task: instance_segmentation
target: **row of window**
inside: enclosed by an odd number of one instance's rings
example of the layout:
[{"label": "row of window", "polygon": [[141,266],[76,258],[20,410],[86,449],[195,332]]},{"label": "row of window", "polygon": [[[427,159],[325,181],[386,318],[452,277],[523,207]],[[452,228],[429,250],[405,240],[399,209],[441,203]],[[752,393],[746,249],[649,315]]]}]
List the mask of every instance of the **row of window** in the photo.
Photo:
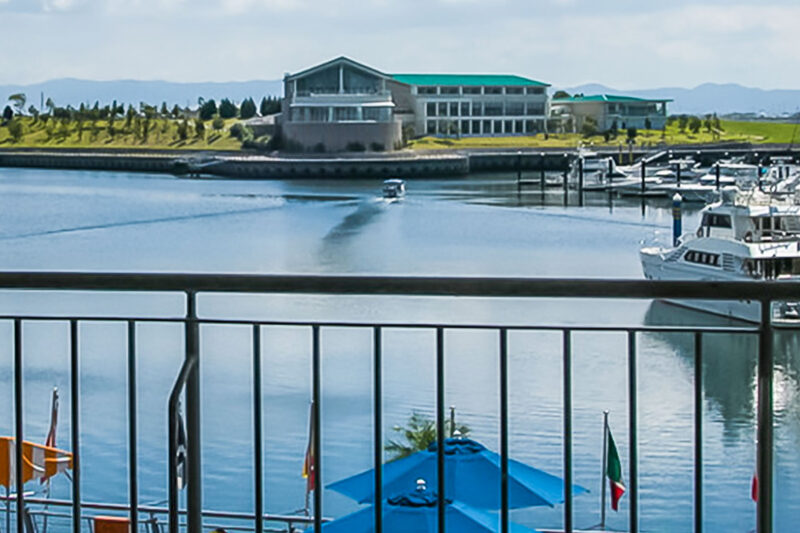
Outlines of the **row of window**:
[{"label": "row of window", "polygon": [[524,120],[428,120],[426,124],[426,132],[430,135],[486,135],[509,134],[534,134],[543,132],[543,121]]},{"label": "row of window", "polygon": [[371,121],[384,122],[391,121],[392,117],[391,108],[385,107],[376,108],[370,107],[338,107],[333,106],[329,107],[294,107],[291,111],[291,122],[334,122],[357,121]]},{"label": "row of window", "polygon": [[478,95],[482,94],[491,95],[514,94],[519,95],[523,94],[534,95],[543,95],[546,90],[542,87],[529,87],[509,86],[507,87],[497,86],[421,86],[417,90],[418,94],[432,95],[441,94],[445,95],[452,94],[471,94]]},{"label": "row of window", "polygon": [[702,225],[704,226],[726,228],[731,228],[731,218],[729,215],[709,213],[705,213],[703,217]]},{"label": "row of window", "polygon": [[428,102],[425,108],[427,117],[443,117],[448,116],[452,117],[463,116],[502,116],[545,115],[545,105],[540,102],[486,102],[474,101],[472,102]]},{"label": "row of window", "polygon": [[720,258],[719,254],[715,254],[690,250],[685,253],[684,258],[685,261],[695,263],[718,267],[720,266]]}]

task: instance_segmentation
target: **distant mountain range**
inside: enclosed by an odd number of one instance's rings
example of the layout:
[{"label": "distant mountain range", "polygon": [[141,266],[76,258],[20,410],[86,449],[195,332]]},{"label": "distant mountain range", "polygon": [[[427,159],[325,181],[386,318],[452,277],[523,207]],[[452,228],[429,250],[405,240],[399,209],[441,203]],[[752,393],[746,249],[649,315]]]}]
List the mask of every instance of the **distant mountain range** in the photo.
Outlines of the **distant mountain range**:
[{"label": "distant mountain range", "polygon": [[113,102],[138,105],[142,101],[156,106],[165,101],[170,108],[176,104],[182,107],[196,107],[198,98],[219,100],[225,97],[237,102],[251,96],[258,104],[263,96],[278,96],[282,94],[282,80],[263,80],[236,82],[181,83],[176,82],[123,80],[113,81],[95,81],[64,78],[28,85],[0,85],[0,104],[4,105],[9,95],[20,93],[26,94],[28,101],[26,107],[33,105],[39,108],[43,93],[45,102],[50,97],[58,107],[70,105],[77,107],[83,102],[91,106],[98,100],[102,105]]},{"label": "distant mountain range", "polygon": [[[157,105],[165,101],[170,107],[175,104],[195,107],[199,97],[218,100],[228,98],[238,102],[247,97],[253,97],[257,102],[264,96],[278,96],[282,94],[282,80],[264,80],[232,82],[182,83],[177,82],[124,80],[112,81],[94,81],[65,78],[28,85],[0,85],[0,104],[4,104],[9,95],[21,92],[28,96],[28,105],[39,106],[42,93],[45,100],[49,97],[59,106],[101,103],[110,103],[114,100],[137,105],[142,101]],[[800,90],[767,90],[746,87],[736,84],[719,84],[707,83],[691,89],[677,87],[635,90],[619,90],[599,84],[588,84],[562,89],[571,94],[620,94],[648,98],[669,98],[673,100],[668,106],[669,113],[703,114],[716,112],[720,115],[734,113],[751,113],[769,116],[791,115],[800,111]]]},{"label": "distant mountain range", "polygon": [[634,90],[619,90],[598,84],[589,84],[563,89],[571,95],[576,93],[591,94],[618,94],[646,98],[668,98],[673,100],[668,106],[668,113],[673,114],[697,114],[716,113],[720,115],[735,113],[753,113],[758,115],[771,116],[791,115],[800,111],[800,90],[768,90],[746,87],[736,84],[722,84],[706,83],[691,89],[673,87],[669,88]]}]

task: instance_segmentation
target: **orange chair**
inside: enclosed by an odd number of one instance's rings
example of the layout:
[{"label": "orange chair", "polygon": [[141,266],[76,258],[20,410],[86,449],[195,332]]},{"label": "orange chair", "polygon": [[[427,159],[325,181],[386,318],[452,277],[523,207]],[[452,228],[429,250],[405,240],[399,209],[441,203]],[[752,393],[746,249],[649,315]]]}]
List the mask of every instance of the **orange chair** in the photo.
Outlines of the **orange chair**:
[{"label": "orange chair", "polygon": [[127,517],[98,516],[94,518],[94,533],[130,533],[130,523]]}]

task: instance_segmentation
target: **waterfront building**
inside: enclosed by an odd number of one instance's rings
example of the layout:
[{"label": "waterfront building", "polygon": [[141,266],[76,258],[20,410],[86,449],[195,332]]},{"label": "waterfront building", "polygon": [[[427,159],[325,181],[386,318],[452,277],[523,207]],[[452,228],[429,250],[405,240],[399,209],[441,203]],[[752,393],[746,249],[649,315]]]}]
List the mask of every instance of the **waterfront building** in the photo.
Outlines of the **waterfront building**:
[{"label": "waterfront building", "polygon": [[568,131],[580,132],[588,117],[593,119],[599,131],[633,128],[644,129],[663,129],[666,123],[667,113],[667,103],[673,101],[669,99],[648,99],[626,96],[602,94],[596,95],[587,95],[580,94],[565,98],[552,99],[552,115],[559,118]]},{"label": "waterfront building", "polygon": [[386,83],[392,79],[388,75],[345,57],[340,57],[294,74],[287,74],[284,79],[284,96],[281,115],[281,130],[288,148],[323,152],[349,150],[391,150],[401,143],[401,127],[393,112],[395,104]]},{"label": "waterfront building", "polygon": [[284,96],[280,124],[287,147],[309,151],[374,150],[390,150],[402,144],[403,136],[491,136],[532,135],[545,132],[549,113],[548,84],[516,75],[444,74],[387,74],[345,57],[340,57],[284,78]]}]

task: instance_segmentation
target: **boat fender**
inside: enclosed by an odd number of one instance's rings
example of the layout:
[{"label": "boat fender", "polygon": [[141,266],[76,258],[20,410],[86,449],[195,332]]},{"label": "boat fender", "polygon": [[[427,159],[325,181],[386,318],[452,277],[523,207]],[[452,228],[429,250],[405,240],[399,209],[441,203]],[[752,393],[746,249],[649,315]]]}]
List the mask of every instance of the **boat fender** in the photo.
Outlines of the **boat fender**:
[{"label": "boat fender", "polygon": [[752,238],[753,238],[752,232],[749,231],[745,233],[744,237],[744,241],[750,243],[748,242],[752,242]]}]

